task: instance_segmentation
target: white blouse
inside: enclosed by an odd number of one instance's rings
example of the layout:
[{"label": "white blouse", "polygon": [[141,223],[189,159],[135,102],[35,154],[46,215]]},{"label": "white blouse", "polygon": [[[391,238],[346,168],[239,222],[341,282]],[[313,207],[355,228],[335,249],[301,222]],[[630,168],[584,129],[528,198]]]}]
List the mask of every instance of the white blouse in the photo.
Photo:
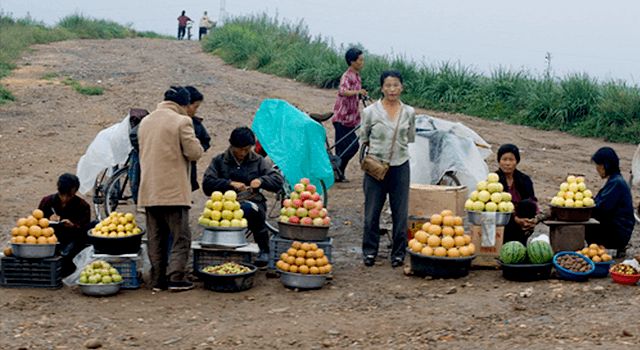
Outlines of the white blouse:
[{"label": "white blouse", "polygon": [[[383,106],[380,99],[363,110],[360,134],[359,136],[362,143],[369,142],[369,147],[368,154],[381,161],[387,162],[392,166],[398,166],[409,160],[408,144],[415,142],[415,111],[413,107],[401,103],[401,108],[399,114],[399,120],[391,120]],[[389,159],[395,127],[399,121],[395,145],[394,145],[392,157]]]}]

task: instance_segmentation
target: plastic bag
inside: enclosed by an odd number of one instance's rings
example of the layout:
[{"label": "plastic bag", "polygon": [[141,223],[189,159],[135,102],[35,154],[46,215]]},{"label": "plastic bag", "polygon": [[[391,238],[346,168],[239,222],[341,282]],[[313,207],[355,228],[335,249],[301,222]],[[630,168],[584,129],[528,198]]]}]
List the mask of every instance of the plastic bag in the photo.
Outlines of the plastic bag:
[{"label": "plastic bag", "polygon": [[79,178],[80,182],[79,192],[85,194],[89,192],[94,186],[98,174],[105,169],[125,163],[132,148],[129,138],[129,132],[130,128],[129,119],[129,113],[121,122],[100,131],[88,147],[85,153],[80,159],[77,166],[76,174]]},{"label": "plastic bag", "polygon": [[304,113],[285,101],[276,99],[266,99],[261,104],[255,115],[252,127],[260,143],[268,155],[279,168],[289,184],[295,184],[302,178],[307,177],[321,192],[320,179],[324,182],[327,189],[334,184],[334,174],[325,145],[326,139],[326,133],[324,127]]},{"label": "plastic bag", "polygon": [[484,159],[492,154],[491,146],[472,130],[460,123],[456,123],[443,120],[426,115],[417,115],[416,120],[416,141],[409,146],[411,173],[411,184],[436,184],[445,172],[454,171],[461,184],[474,189],[478,181],[484,180],[489,171]]}]

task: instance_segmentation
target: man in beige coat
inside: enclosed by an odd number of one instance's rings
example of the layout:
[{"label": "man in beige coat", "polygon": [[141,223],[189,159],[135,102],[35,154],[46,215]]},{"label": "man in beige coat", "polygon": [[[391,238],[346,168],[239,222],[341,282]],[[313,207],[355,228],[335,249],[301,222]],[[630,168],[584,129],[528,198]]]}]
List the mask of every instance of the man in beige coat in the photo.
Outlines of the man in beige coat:
[{"label": "man in beige coat", "polygon": [[[187,115],[185,107],[190,103],[189,93],[185,88],[172,86],[165,94],[164,101],[158,104],[157,109],[142,120],[138,133],[140,154],[141,176],[138,205],[146,208],[146,214],[149,256],[152,265],[151,274],[151,285],[154,290],[163,290],[178,291],[192,289],[193,285],[185,276],[191,241],[191,233],[189,227],[189,211],[191,204],[190,162],[199,160],[204,150],[195,135],[192,120]],[[174,238],[172,245],[168,250],[170,237]]]}]

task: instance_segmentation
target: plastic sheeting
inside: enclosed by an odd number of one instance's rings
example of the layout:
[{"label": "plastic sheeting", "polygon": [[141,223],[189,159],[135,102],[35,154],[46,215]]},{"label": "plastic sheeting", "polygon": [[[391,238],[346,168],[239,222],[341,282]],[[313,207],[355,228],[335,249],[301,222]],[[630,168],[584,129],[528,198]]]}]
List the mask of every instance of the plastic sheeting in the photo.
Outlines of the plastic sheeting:
[{"label": "plastic sheeting", "polygon": [[426,115],[417,115],[416,120],[416,141],[409,146],[411,173],[411,184],[436,184],[446,171],[454,171],[461,184],[474,189],[478,181],[484,180],[488,173],[488,167],[484,160],[492,154],[490,145],[471,129],[460,123],[447,121]]},{"label": "plastic sheeting", "polygon": [[129,114],[119,123],[113,125],[99,132],[89,146],[86,152],[80,159],[77,166],[76,175],[79,177],[80,183],[79,193],[87,194],[93,188],[98,174],[105,169],[125,163],[132,148],[129,138],[130,125],[129,120]]},{"label": "plastic sheeting", "polygon": [[635,152],[632,160],[632,164],[633,186],[639,186],[640,184],[640,145],[639,143],[638,147]]},{"label": "plastic sheeting", "polygon": [[276,99],[266,99],[261,104],[255,115],[252,128],[264,149],[271,159],[280,169],[289,184],[295,184],[302,178],[307,177],[321,191],[320,181],[323,181],[327,189],[334,184],[334,174],[325,145],[326,135],[324,127],[304,113],[285,101]]}]

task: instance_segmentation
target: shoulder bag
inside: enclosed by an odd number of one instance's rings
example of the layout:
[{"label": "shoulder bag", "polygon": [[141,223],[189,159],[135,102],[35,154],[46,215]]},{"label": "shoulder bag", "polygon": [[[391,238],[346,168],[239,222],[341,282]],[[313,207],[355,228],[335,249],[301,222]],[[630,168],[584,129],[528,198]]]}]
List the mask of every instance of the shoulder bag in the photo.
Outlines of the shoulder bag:
[{"label": "shoulder bag", "polygon": [[[361,161],[361,169],[366,173],[374,178],[379,181],[383,180],[389,168],[389,162],[381,161],[367,153]],[[394,132],[389,157],[389,161],[391,160],[393,153],[394,146],[396,141],[400,120],[403,114],[400,111]]]}]

